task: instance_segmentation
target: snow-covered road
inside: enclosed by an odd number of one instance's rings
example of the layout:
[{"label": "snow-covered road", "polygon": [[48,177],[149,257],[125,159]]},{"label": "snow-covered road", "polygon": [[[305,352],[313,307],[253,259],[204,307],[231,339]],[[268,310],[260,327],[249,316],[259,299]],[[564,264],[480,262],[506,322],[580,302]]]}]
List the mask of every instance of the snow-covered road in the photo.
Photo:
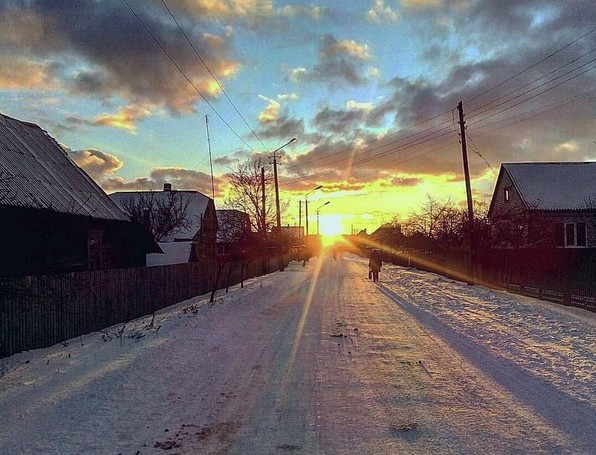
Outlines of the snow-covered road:
[{"label": "snow-covered road", "polygon": [[290,265],[285,271],[249,281],[244,288],[236,287],[210,305],[204,296],[175,305],[151,317],[143,318],[49,348],[2,359],[0,385],[0,453],[5,454],[340,454],[593,454],[596,429],[596,315],[449,280],[440,276],[384,265],[379,284],[368,281],[364,259],[345,254],[336,261],[328,257]]}]

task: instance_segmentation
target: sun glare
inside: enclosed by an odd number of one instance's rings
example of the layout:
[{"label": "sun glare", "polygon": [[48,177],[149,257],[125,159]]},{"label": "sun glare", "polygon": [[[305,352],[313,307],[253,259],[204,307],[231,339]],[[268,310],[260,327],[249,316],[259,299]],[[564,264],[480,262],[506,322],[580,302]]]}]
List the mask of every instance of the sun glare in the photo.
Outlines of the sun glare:
[{"label": "sun glare", "polygon": [[343,231],[340,217],[329,215],[331,216],[321,217],[319,227],[319,231],[321,236],[328,237],[332,237],[339,236]]}]

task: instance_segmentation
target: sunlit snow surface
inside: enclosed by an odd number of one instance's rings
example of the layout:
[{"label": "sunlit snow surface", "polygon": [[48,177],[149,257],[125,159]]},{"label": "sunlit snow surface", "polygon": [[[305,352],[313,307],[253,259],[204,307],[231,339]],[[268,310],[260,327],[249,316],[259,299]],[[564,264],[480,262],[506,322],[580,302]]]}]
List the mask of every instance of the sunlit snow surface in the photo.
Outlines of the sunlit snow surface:
[{"label": "sunlit snow surface", "polygon": [[[205,295],[175,305],[156,314],[44,349],[19,354],[1,360],[0,397],[0,454],[95,454],[288,453],[458,453],[474,453],[474,443],[482,444],[483,453],[527,453],[528,448],[539,448],[535,453],[587,454],[596,428],[596,314],[466,284],[413,269],[384,265],[378,285],[366,279],[365,259],[346,256],[334,261],[327,258],[292,264],[284,271],[247,281],[244,288],[235,287],[227,294],[220,292],[214,304]],[[271,437],[270,451],[259,449],[259,437]],[[312,433],[314,439],[299,441],[301,433]]]},{"label": "sunlit snow surface", "polygon": [[417,270],[386,266],[383,283],[388,289],[395,289],[412,305],[436,317],[458,334],[493,353],[498,358],[505,359],[578,399],[587,402],[596,408],[596,315],[586,311],[512,294],[469,285]]}]

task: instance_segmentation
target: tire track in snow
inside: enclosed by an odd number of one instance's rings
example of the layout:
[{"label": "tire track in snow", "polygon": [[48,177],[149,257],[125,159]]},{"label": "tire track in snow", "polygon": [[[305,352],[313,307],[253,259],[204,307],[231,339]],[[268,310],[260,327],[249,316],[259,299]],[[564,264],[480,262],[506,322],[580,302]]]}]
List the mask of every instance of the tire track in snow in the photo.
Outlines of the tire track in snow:
[{"label": "tire track in snow", "polygon": [[[559,390],[549,383],[501,357],[495,357],[488,349],[457,333],[437,317],[408,302],[405,298],[379,282],[379,290],[410,314],[431,332],[437,334],[462,356],[484,374],[507,391],[519,403],[525,408],[521,413],[527,415],[528,410],[538,413],[555,434],[559,432],[565,435],[569,445],[574,446],[583,453],[593,453],[593,436],[596,432],[595,410],[587,403],[576,400]],[[585,422],[591,422],[587,428]]]}]

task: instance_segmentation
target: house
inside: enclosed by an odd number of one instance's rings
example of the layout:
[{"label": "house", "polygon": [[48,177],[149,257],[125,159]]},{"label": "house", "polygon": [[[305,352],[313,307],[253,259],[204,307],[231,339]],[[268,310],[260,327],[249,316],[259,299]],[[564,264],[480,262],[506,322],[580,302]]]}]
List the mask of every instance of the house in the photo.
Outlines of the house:
[{"label": "house", "polygon": [[134,224],[88,175],[74,163],[57,141],[37,125],[19,120],[0,114],[0,216],[2,220],[0,227],[0,236],[4,243],[3,258],[0,262],[0,276],[30,275],[113,268],[125,268],[145,265],[145,254],[160,250],[145,230]]},{"label": "house", "polygon": [[497,248],[548,247],[571,248],[596,248],[596,162],[537,162],[533,163],[505,163],[501,165],[488,213],[491,231],[491,241],[493,246]]},{"label": "house", "polygon": [[218,255],[232,255],[245,253],[250,248],[254,246],[253,242],[255,239],[251,230],[250,216],[246,213],[235,209],[226,209],[224,210],[216,210],[216,213],[219,229],[217,233],[217,249]]},{"label": "house", "polygon": [[404,236],[399,225],[395,226],[390,223],[386,223],[381,226],[369,236],[369,242],[374,248],[378,248],[389,253],[395,252],[403,247],[404,243]]},{"label": "house", "polygon": [[115,192],[109,195],[112,201],[135,221],[146,226],[150,230],[164,254],[150,254],[147,258],[147,266],[195,262],[203,258],[211,258],[216,256],[216,237],[218,226],[214,202],[211,198],[197,191],[185,190],[173,190],[170,183],[165,183],[162,191]]}]

